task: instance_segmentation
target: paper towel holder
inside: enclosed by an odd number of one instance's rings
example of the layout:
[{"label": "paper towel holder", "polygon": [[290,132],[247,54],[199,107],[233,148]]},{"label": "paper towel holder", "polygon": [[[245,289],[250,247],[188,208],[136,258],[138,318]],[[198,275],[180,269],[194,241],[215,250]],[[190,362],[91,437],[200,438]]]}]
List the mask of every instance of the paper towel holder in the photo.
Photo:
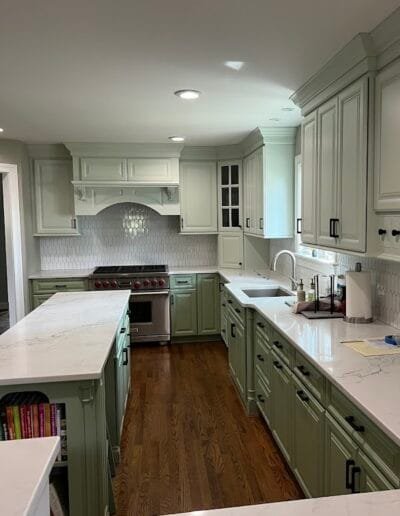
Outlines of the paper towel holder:
[{"label": "paper towel holder", "polygon": [[[364,317],[348,317],[346,316],[342,319],[346,322],[356,324],[365,324],[373,322],[373,317],[366,318]],[[360,262],[355,263],[355,271],[357,272],[361,272],[362,270],[362,266]]]}]

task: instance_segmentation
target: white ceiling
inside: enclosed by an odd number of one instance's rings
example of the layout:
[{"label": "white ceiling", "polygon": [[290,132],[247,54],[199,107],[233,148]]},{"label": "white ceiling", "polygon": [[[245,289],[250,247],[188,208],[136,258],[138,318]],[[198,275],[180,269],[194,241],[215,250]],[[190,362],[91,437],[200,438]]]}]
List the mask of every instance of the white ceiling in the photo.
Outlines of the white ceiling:
[{"label": "white ceiling", "polygon": [[[184,135],[188,144],[202,145],[236,143],[256,126],[297,125],[300,119],[298,110],[287,113],[280,108],[290,106],[289,95],[357,33],[369,31],[399,5],[398,0],[76,0],[1,0],[0,34],[0,127],[5,128],[1,138],[14,138],[30,142],[100,141],[105,142],[165,142],[169,135]],[[172,95],[175,89],[194,88],[204,92],[196,102],[183,101]],[[223,65],[227,61],[242,61],[246,63],[239,72]],[[268,119],[278,117],[279,123]]]}]

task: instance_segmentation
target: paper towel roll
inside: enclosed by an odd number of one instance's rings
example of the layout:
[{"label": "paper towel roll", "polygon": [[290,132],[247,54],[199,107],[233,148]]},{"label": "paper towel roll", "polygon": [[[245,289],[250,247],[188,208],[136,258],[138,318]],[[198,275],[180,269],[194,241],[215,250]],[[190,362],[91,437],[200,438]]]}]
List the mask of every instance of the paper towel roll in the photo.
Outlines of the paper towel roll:
[{"label": "paper towel roll", "polygon": [[346,315],[345,320],[348,322],[360,323],[367,322],[372,322],[372,307],[371,284],[371,275],[370,271],[366,271],[356,272],[352,271],[346,273]]}]

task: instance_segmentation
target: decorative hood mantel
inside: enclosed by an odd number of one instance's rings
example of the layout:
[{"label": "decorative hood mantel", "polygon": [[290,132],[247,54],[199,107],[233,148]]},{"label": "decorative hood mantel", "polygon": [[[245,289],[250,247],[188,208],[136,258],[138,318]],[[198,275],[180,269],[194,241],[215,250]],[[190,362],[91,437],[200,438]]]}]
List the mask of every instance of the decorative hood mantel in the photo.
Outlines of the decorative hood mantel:
[{"label": "decorative hood mantel", "polygon": [[124,143],[120,144],[78,143],[67,143],[66,146],[71,153],[73,160],[73,177],[75,209],[76,215],[94,215],[110,205],[125,202],[132,202],[146,205],[163,215],[179,215],[180,211],[179,200],[179,158],[184,144],[134,144]]}]

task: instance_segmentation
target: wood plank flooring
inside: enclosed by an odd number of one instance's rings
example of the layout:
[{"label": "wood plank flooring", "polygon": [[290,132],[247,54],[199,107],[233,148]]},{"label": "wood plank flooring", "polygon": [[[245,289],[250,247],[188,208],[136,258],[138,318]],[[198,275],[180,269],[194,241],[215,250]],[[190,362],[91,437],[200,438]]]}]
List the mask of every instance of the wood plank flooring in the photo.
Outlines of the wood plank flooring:
[{"label": "wood plank flooring", "polygon": [[132,353],[132,390],[128,403],[122,439],[122,457],[114,483],[118,516],[152,516],[196,510],[245,505],[303,498],[303,494],[280,454],[267,427],[259,417],[247,417],[229,375],[226,348],[222,342],[175,344],[163,347],[133,348]]}]

